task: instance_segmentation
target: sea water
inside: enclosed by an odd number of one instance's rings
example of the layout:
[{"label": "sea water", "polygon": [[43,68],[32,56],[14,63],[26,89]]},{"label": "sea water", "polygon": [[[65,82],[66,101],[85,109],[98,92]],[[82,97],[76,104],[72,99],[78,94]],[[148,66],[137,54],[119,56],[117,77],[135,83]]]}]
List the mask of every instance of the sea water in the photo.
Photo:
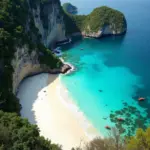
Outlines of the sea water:
[{"label": "sea water", "polygon": [[[135,130],[140,127],[145,129],[150,123],[150,71],[149,67],[150,63],[150,30],[149,26],[150,22],[150,14],[149,16],[150,2],[147,0],[134,0],[130,1],[116,0],[92,0],[94,1],[86,0],[79,0],[81,1],[69,0],[79,8],[79,14],[85,14],[90,13],[94,7],[105,5],[115,8],[121,11],[125,14],[127,20],[128,28],[127,35],[115,37],[107,37],[99,39],[83,39],[63,47],[64,59],[72,64],[76,67],[76,71],[66,76],[62,76],[61,79],[64,84],[68,89],[71,96],[80,109],[91,122],[99,132],[105,136],[107,135],[107,131],[104,126],[116,127],[119,128],[121,132],[130,135],[134,134]],[[147,99],[143,102],[139,102],[138,97],[144,97]],[[123,118],[124,122],[119,122],[116,118]]]}]

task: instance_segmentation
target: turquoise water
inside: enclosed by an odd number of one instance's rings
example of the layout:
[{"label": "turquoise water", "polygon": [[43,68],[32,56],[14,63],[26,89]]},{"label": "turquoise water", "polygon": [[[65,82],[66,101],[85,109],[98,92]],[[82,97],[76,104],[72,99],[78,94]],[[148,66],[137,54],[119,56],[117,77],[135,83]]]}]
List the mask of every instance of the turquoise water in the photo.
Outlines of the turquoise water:
[{"label": "turquoise water", "polygon": [[[149,14],[150,2],[146,0],[120,1],[103,0],[99,1],[95,0],[91,2],[90,0],[85,1],[88,7],[84,8],[84,4],[85,0],[76,1],[72,0],[73,4],[79,8],[79,13],[86,14],[90,12],[93,8],[101,5],[105,5],[119,9],[125,14],[128,24],[128,31],[126,35],[121,37],[108,37],[97,40],[98,39],[83,39],[72,43],[63,47],[65,60],[73,64],[77,70],[73,73],[66,76],[62,76],[62,81],[69,90],[69,93],[77,104],[87,117],[99,131],[102,135],[107,135],[107,132],[105,128],[106,125],[112,126],[116,126],[124,133],[129,134],[134,134],[135,129],[139,127],[146,128],[150,122],[150,73],[149,64],[150,66],[150,27],[149,29],[150,18]],[[138,97],[144,97],[147,99],[143,102],[138,102]],[[118,122],[117,119],[119,117],[125,118],[125,122]],[[83,48],[83,50],[79,49]]]}]

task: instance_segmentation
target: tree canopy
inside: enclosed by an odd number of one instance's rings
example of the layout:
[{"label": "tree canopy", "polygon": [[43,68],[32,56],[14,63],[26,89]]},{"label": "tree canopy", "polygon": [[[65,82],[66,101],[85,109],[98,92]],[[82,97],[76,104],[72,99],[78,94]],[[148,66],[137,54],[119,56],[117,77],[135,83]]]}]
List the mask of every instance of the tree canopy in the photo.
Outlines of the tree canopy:
[{"label": "tree canopy", "polygon": [[32,125],[25,119],[20,118],[17,114],[13,113],[5,113],[1,111],[0,112],[0,150],[40,150],[61,150],[61,148],[59,145],[53,144],[52,145],[51,141],[46,140],[42,137],[39,135],[39,131],[36,125]]},{"label": "tree canopy", "polygon": [[[48,65],[51,68],[59,68],[62,64],[62,62],[50,52],[50,50],[45,47],[41,42],[40,36],[38,30],[35,26],[32,14],[30,10],[28,5],[27,0],[1,0],[0,3],[0,150],[61,150],[60,146],[51,143],[51,141],[45,140],[44,137],[40,137],[38,128],[34,125],[32,125],[25,119],[23,119],[19,116],[21,107],[17,98],[14,94],[12,90],[12,76],[14,69],[11,63],[14,57],[14,52],[15,54],[17,48],[22,48],[25,44],[28,48],[29,55],[32,51],[36,51],[38,54],[42,53],[43,55],[39,55],[39,63]],[[45,3],[49,0],[40,0],[41,4]],[[6,113],[8,112],[17,112],[15,113]],[[36,2],[36,0],[33,1]]]},{"label": "tree canopy", "polygon": [[[105,26],[107,25],[111,25],[113,29],[113,30],[123,32],[126,27],[126,23],[125,16],[120,11],[110,8],[106,6],[102,6],[102,7],[95,8],[89,15],[72,15],[68,13],[64,12],[66,13],[64,18],[68,34],[78,32],[84,32],[82,31],[89,32],[97,32]],[[71,24],[73,25],[70,25]]]},{"label": "tree canopy", "polygon": [[120,134],[116,128],[113,128],[112,131],[109,132],[108,137],[102,138],[98,137],[87,143],[85,145],[83,149],[81,147],[73,148],[71,149],[74,150],[108,150],[150,150],[150,127],[144,131],[143,129],[139,128],[134,136],[130,137],[125,137]]},{"label": "tree canopy", "polygon": [[127,142],[127,150],[149,150],[150,148],[150,128],[148,128],[144,131],[143,129],[139,129],[136,131],[136,135],[129,138]]}]

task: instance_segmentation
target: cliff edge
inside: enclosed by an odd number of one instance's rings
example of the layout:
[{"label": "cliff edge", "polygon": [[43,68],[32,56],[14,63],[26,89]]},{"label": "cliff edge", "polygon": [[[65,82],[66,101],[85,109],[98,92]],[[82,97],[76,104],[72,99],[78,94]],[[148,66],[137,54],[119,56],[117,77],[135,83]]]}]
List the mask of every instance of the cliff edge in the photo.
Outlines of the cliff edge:
[{"label": "cliff edge", "polygon": [[[127,29],[127,25],[126,20],[124,14],[117,10],[104,6],[94,9],[89,15],[71,15],[67,13],[64,16],[65,24],[67,28],[67,31],[68,35],[73,35],[71,34],[79,33],[84,36],[87,37],[99,38],[100,37],[110,35],[120,35],[126,33]],[[70,22],[72,22],[72,26],[71,24]]]},{"label": "cliff edge", "polygon": [[57,41],[66,40],[65,31],[65,25],[63,19],[62,11],[61,6],[59,0],[19,0],[15,1],[7,0],[2,0],[0,3],[1,8],[0,13],[0,79],[0,107],[3,111],[14,112],[19,113],[21,108],[17,99],[15,95],[16,95],[17,89],[21,81],[28,76],[36,74],[42,72],[57,73],[64,72],[70,67],[65,65],[55,56],[51,52],[48,48],[52,47]]}]

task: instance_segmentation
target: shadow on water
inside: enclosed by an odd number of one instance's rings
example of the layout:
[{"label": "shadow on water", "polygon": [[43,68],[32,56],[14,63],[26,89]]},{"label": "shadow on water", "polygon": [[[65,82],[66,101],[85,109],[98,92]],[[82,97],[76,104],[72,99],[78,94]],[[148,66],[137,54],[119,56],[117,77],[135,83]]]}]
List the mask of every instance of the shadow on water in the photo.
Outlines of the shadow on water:
[{"label": "shadow on water", "polygon": [[99,42],[103,43],[103,45],[107,46],[108,43],[110,45],[111,43],[111,46],[115,46],[114,45],[118,47],[118,48],[123,44],[125,39],[127,35],[126,34],[124,35],[120,35],[116,36],[112,35],[108,36],[105,36],[101,38],[95,40],[101,41]]},{"label": "shadow on water", "polygon": [[121,35],[114,35],[116,36],[112,35],[107,35],[97,39],[98,40],[105,42],[108,42],[115,41],[120,44],[121,44],[127,35],[125,34]]},{"label": "shadow on water", "polygon": [[[72,42],[68,44],[62,46],[62,49],[65,51],[69,50],[81,43],[83,41],[87,41],[87,44],[90,44],[88,45],[93,44],[91,45],[94,49],[94,45],[91,41],[90,43],[91,40],[94,41],[99,44],[102,43],[107,46],[108,45],[110,45],[110,42],[118,47],[116,49],[120,48],[119,47],[123,42],[126,36],[127,35],[120,35],[118,36],[106,36],[99,38],[84,38],[81,36],[76,36],[72,37]],[[115,44],[116,42],[117,44],[117,45]]]},{"label": "shadow on water", "polygon": [[67,51],[78,45],[82,40],[83,42],[83,40],[82,36],[75,36],[71,38],[72,40],[72,42],[68,44],[64,45],[61,46],[63,51]]}]

